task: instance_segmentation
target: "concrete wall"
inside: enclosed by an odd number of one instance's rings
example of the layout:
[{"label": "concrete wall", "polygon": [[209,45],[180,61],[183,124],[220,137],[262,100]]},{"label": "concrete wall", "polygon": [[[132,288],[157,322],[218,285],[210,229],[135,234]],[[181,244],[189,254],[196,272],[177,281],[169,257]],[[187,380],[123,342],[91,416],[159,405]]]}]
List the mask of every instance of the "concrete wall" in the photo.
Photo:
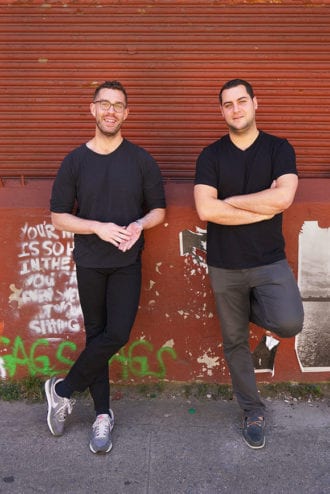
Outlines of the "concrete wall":
[{"label": "concrete wall", "polygon": [[[230,381],[223,355],[220,330],[205,264],[205,225],[198,220],[193,204],[192,183],[167,182],[168,215],[164,224],[146,233],[146,246],[143,256],[144,265],[142,293],[139,311],[130,341],[111,361],[110,377],[113,382],[136,383],[162,379],[187,382],[195,381],[225,383]],[[65,374],[84,344],[84,333],[71,254],[73,240],[71,235],[55,231],[51,225],[48,204],[52,180],[33,180],[23,183],[13,179],[5,181],[0,190],[0,224],[2,235],[2,255],[0,287],[0,378],[4,379]],[[303,333],[295,340],[267,339],[266,346],[261,342],[264,331],[251,324],[251,349],[254,355],[259,380],[267,382],[284,381],[299,381],[310,382],[330,380],[330,333],[329,324],[330,302],[330,227],[330,179],[302,179],[295,203],[284,215],[284,231],[286,239],[288,260],[294,272],[299,278],[306,314],[306,321]]]}]

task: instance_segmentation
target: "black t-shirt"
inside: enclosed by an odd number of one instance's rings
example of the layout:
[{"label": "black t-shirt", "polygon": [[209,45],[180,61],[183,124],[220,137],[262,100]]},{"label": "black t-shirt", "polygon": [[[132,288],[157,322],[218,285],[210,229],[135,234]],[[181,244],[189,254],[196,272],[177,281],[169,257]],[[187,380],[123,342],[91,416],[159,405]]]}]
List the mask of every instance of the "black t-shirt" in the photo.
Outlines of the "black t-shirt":
[{"label": "black t-shirt", "polygon": [[[50,204],[51,211],[57,213],[71,213],[76,209],[75,214],[81,218],[106,222],[112,222],[122,226],[126,226],[139,218],[152,209],[165,207],[165,198],[161,175],[158,165],[151,155],[144,149],[124,139],[118,148],[110,154],[104,155],[96,153],[90,149],[84,144],[74,150],[65,157],[54,181]],[[94,268],[126,266],[135,262],[139,257],[143,244],[143,234],[131,249],[126,252],[122,252],[112,244],[104,241],[94,234],[75,234],[74,259],[77,265]]]},{"label": "black t-shirt", "polygon": [[[228,134],[208,146],[202,151],[197,161],[196,169],[195,184],[202,184],[214,187],[218,190],[218,198],[222,200],[230,196],[248,194],[258,192],[269,188],[274,180],[284,174],[297,173],[294,149],[287,140],[260,131],[258,137],[249,148],[243,151],[234,145]],[[208,222],[207,229],[207,261],[209,265],[227,269],[244,269],[269,264],[285,258],[284,243],[282,232],[282,214],[277,214],[270,220],[251,224],[234,226],[222,225]]]}]

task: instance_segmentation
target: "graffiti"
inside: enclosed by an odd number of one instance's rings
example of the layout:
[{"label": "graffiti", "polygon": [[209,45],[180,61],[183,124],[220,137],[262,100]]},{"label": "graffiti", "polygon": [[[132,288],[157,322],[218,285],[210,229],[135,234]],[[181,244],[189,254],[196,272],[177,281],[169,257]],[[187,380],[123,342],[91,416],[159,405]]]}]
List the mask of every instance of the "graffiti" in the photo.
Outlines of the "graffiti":
[{"label": "graffiti", "polygon": [[[0,325],[0,379],[5,379],[24,374],[32,376],[39,375],[49,377],[60,374],[66,374],[72,365],[79,346],[68,338],[68,334],[78,334],[83,326],[83,321],[76,279],[75,265],[72,259],[72,252],[74,247],[73,234],[56,230],[52,224],[45,221],[36,224],[25,221],[19,230],[19,236],[17,258],[17,281],[9,283],[9,306],[15,321],[29,319],[24,325],[30,334],[28,338],[18,335],[10,339],[4,333],[4,324]],[[161,348],[157,349],[149,342],[141,338],[123,348],[109,360],[109,364],[118,367],[122,379],[151,376],[161,378],[166,376],[166,367],[164,355],[176,360],[176,353],[170,342],[166,342]],[[157,262],[156,271],[159,275],[162,262]],[[151,281],[149,287],[152,291],[157,282]],[[155,295],[160,296],[156,289]]]},{"label": "graffiti", "polygon": [[45,376],[51,376],[55,375],[59,372],[67,370],[74,362],[65,356],[65,350],[75,351],[76,347],[75,343],[68,341],[61,341],[59,344],[55,353],[55,358],[57,363],[63,364],[63,368],[56,367],[51,364],[50,357],[44,354],[45,348],[49,348],[50,343],[48,339],[42,338],[33,342],[28,350],[21,336],[16,336],[12,344],[10,339],[4,336],[0,336],[0,343],[6,347],[5,349],[11,353],[4,354],[1,358],[3,362],[2,373],[7,377],[11,378],[15,376],[19,367],[24,367],[30,376],[40,375]]},{"label": "graffiti", "polygon": [[[43,338],[38,339],[31,344],[29,349],[20,336],[16,336],[13,342],[8,338],[4,336],[0,336],[0,344],[7,353],[0,356],[0,378],[5,379],[15,377],[19,367],[24,367],[27,372],[30,376],[34,376],[38,375],[50,377],[62,373],[66,373],[73,364],[73,360],[66,356],[67,351],[71,354],[77,350],[77,346],[74,342],[68,341],[59,341],[54,357],[55,363],[51,363],[51,358],[44,353],[51,348],[49,339]],[[168,346],[163,346],[154,354],[154,348],[152,344],[145,340],[137,340],[127,346],[121,349],[119,353],[113,356],[109,361],[110,365],[115,362],[121,363],[121,377],[123,380],[128,379],[130,375],[141,377],[151,376],[163,379],[166,375],[166,366],[162,354],[167,353],[173,359],[177,358],[175,350]],[[151,370],[149,359],[150,355],[155,357],[159,367],[158,370]],[[149,351],[149,356],[136,352],[136,349]]]},{"label": "graffiti", "polygon": [[156,377],[160,379],[164,378],[166,375],[166,367],[163,358],[163,354],[165,353],[169,355],[175,360],[177,357],[175,350],[171,347],[167,346],[162,346],[156,353],[156,359],[159,366],[159,370],[151,370],[148,357],[147,355],[133,354],[137,348],[145,350],[150,353],[154,352],[154,347],[149,341],[143,340],[137,340],[127,347],[123,347],[118,354],[114,355],[110,360],[110,363],[119,362],[122,366],[122,379],[128,379],[130,372],[133,376],[140,377]]},{"label": "graffiti", "polygon": [[73,234],[66,232],[57,232],[53,225],[45,222],[35,225],[30,225],[26,222],[21,228],[21,235],[20,250],[18,254],[18,264],[20,279],[20,288],[13,284],[9,286],[11,293],[9,297],[9,302],[12,307],[17,307],[18,311],[25,307],[30,307],[34,312],[33,318],[29,321],[28,328],[32,334],[43,335],[57,335],[65,332],[74,333],[79,332],[81,328],[82,317],[75,273],[75,267],[72,260],[73,240]]}]

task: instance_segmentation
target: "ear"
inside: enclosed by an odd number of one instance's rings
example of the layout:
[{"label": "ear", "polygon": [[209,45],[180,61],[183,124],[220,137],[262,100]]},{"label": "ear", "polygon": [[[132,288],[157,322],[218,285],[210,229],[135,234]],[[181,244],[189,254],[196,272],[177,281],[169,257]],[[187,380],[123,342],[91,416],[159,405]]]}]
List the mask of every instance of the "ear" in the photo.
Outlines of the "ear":
[{"label": "ear", "polygon": [[220,111],[223,118],[224,116],[224,115],[221,103],[220,103],[219,107],[220,105]]},{"label": "ear", "polygon": [[95,109],[95,105],[92,101],[92,103],[90,103],[90,112],[93,116],[94,117],[96,116]]},{"label": "ear", "polygon": [[129,109],[127,106],[125,109],[123,120],[125,121],[127,118],[129,114]]},{"label": "ear", "polygon": [[256,97],[253,98],[254,105],[255,111],[258,107],[257,97],[256,99]]}]

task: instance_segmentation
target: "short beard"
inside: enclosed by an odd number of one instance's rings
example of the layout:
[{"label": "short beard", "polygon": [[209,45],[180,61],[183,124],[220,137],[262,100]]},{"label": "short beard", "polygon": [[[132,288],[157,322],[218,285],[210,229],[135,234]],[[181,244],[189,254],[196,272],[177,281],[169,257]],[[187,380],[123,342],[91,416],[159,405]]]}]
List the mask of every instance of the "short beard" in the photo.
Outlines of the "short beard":
[{"label": "short beard", "polygon": [[113,131],[109,132],[105,131],[97,121],[96,124],[99,130],[103,135],[108,137],[112,137],[116,136],[119,132],[121,128],[121,127],[120,123]]}]

